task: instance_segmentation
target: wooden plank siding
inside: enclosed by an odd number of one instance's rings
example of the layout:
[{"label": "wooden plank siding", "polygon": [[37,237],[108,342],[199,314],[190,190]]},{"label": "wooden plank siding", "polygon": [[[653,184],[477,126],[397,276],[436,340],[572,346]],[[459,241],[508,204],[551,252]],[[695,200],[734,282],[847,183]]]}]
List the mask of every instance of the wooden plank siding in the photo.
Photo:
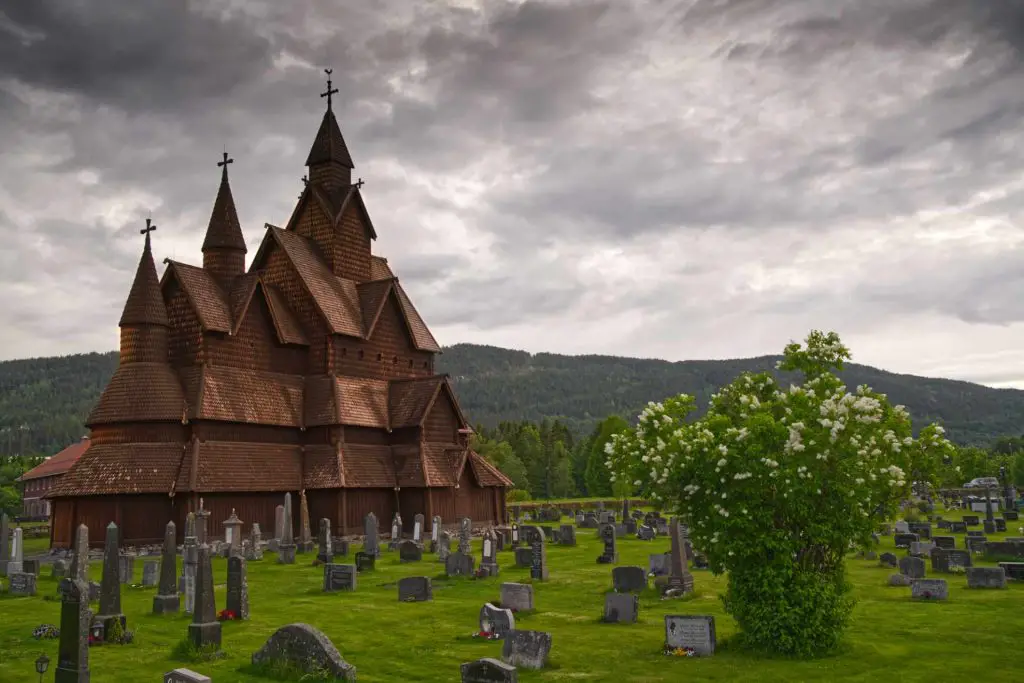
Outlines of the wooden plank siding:
[{"label": "wooden plank siding", "polygon": [[432,376],[434,366],[432,353],[416,350],[409,330],[401,314],[396,296],[392,291],[385,303],[370,339],[363,340],[335,335],[332,340],[333,348],[333,369],[336,374],[379,379],[390,379]]}]

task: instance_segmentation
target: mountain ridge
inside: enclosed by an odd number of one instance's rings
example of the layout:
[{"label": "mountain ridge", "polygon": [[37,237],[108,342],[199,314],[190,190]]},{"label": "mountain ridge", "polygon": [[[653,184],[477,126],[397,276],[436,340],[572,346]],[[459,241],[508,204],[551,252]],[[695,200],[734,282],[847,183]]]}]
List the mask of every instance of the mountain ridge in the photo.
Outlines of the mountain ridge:
[{"label": "mountain ridge", "polygon": [[[576,356],[546,352],[533,353],[494,346],[463,343],[445,347],[436,364],[437,371],[449,373],[466,414],[474,424],[492,427],[501,421],[563,419],[577,434],[588,433],[600,419],[614,413],[632,419],[647,402],[682,393],[693,394],[702,410],[713,392],[743,372],[769,371],[786,383],[798,378],[774,369],[778,354],[739,359],[673,361],[594,354]],[[82,423],[117,365],[117,351],[0,361],[0,453],[52,454],[87,433]],[[985,445],[1000,437],[1020,435],[1024,428],[1024,390],[990,387],[962,380],[925,377],[882,370],[850,362],[840,374],[850,388],[864,383],[889,396],[890,401],[908,406],[916,428],[935,420],[944,425],[951,439],[962,444]]]}]

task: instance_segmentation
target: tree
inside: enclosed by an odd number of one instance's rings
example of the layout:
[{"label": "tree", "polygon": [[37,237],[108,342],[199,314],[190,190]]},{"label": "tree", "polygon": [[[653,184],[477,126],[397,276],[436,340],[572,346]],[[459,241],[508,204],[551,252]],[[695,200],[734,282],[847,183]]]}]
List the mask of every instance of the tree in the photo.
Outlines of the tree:
[{"label": "tree", "polygon": [[852,543],[869,544],[878,522],[892,515],[909,492],[908,473],[914,461],[941,459],[955,452],[937,425],[925,427],[915,441],[909,415],[902,406],[891,406],[885,397],[862,385],[851,394],[834,373],[851,356],[836,334],[812,331],[804,345],[790,343],[778,368],[803,374],[804,384],[783,391],[769,373],[743,374],[713,397],[705,417],[690,423],[685,419],[695,406],[693,397],[682,395],[648,407],[639,415],[638,426],[612,439],[606,462],[616,480],[626,479],[644,495],[663,502],[686,517],[695,545],[705,552],[714,573],[728,572],[728,589],[722,600],[742,631],[742,640],[751,647],[804,657],[836,649],[854,606],[844,574],[844,556]]},{"label": "tree", "polygon": [[598,424],[592,437],[585,476],[587,492],[589,496],[611,496],[613,493],[610,473],[605,464],[607,458],[606,451],[607,446],[615,435],[625,432],[629,429],[629,424],[620,416],[614,415],[606,418]]}]

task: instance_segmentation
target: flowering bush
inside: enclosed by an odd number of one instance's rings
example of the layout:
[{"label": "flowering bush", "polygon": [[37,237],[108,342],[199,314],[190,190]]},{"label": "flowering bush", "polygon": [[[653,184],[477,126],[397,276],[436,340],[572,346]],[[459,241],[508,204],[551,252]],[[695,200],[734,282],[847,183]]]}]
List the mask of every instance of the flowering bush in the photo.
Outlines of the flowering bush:
[{"label": "flowering bush", "polygon": [[219,621],[228,621],[235,620],[238,618],[236,613],[233,611],[228,609],[224,609],[219,612],[217,616]]},{"label": "flowering bush", "polygon": [[637,493],[678,511],[687,519],[694,544],[706,554],[710,568],[716,573],[729,572],[729,588],[723,600],[750,645],[788,654],[811,655],[835,648],[853,608],[843,571],[843,558],[852,542],[868,547],[876,523],[891,516],[911,490],[907,474],[917,462],[934,462],[953,449],[938,426],[928,426],[914,440],[908,413],[902,406],[890,406],[885,396],[862,386],[850,393],[834,373],[850,355],[836,334],[813,331],[804,346],[791,342],[777,368],[804,374],[804,383],[784,388],[768,373],[744,374],[712,397],[707,414],[697,421],[686,422],[695,400],[686,394],[646,406],[634,428],[613,438],[606,450],[613,479],[630,483]]}]

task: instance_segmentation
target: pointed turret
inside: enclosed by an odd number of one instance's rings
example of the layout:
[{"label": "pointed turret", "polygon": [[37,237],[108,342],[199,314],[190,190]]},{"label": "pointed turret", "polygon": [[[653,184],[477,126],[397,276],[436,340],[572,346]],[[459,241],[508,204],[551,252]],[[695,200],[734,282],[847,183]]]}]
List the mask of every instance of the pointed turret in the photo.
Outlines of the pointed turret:
[{"label": "pointed turret", "polygon": [[235,277],[245,274],[245,257],[247,250],[228,179],[227,165],[233,162],[225,151],[223,160],[217,164],[222,168],[221,180],[206,234],[202,247],[203,257],[203,267],[226,288]]},{"label": "pointed turret", "polygon": [[329,191],[351,185],[351,171],[354,167],[350,154],[332,110],[332,95],[339,92],[337,88],[333,88],[330,76],[333,70],[325,69],[328,76],[327,91],[320,95],[327,98],[327,108],[307,158],[306,165],[309,169],[309,178],[311,182],[317,183]]},{"label": "pointed turret", "polygon": [[150,233],[157,228],[147,219],[146,228],[140,231],[145,237],[144,249],[119,323],[120,329],[121,363],[167,361],[167,338],[169,321],[161,290],[151,249]]}]

